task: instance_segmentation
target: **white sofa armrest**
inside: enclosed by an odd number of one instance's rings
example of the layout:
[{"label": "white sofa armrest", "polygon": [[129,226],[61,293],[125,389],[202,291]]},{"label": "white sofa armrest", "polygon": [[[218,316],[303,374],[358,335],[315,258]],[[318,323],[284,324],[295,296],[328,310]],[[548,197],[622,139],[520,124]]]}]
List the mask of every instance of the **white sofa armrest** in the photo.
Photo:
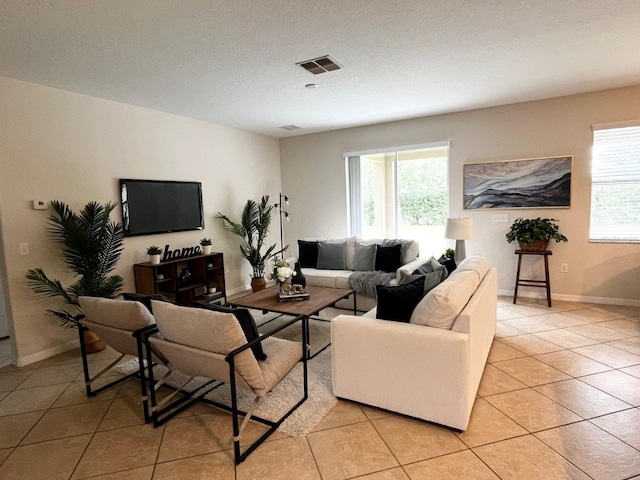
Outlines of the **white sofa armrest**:
[{"label": "white sofa armrest", "polygon": [[336,396],[439,423],[462,430],[467,428],[470,409],[468,389],[469,349],[469,338],[468,334],[423,326],[340,314],[331,321],[333,388]]},{"label": "white sofa armrest", "polygon": [[428,261],[428,259],[416,258],[416,259],[406,264],[399,267],[396,272],[396,278],[400,278],[400,272],[403,271],[407,273],[411,273],[412,272],[419,267],[424,264]]}]

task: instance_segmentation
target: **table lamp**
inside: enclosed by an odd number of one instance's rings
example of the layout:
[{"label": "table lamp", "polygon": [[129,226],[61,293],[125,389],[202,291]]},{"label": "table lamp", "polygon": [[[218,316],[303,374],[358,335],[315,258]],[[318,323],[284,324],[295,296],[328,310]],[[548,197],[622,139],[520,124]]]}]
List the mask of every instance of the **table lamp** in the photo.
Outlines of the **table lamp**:
[{"label": "table lamp", "polygon": [[465,239],[472,239],[473,229],[473,225],[472,218],[468,217],[464,217],[462,218],[448,218],[446,222],[445,233],[445,238],[456,240],[454,259],[457,265],[466,258]]}]

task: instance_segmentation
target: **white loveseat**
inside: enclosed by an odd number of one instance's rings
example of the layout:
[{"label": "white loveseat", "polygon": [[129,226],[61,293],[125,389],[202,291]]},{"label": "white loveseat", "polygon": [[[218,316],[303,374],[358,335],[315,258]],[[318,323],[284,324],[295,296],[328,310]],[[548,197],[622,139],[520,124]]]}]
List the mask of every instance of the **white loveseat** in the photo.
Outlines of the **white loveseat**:
[{"label": "white loveseat", "polygon": [[[375,318],[375,309],[362,316],[342,315],[335,317],[331,322],[333,390],[336,396],[448,426],[461,431],[467,428],[475,398],[495,332],[497,309],[497,270],[488,267],[486,260],[467,259],[447,279],[432,290],[423,298],[414,311],[409,324]],[[441,327],[446,327],[447,322],[454,321],[450,329],[414,323],[418,322],[427,323],[431,319]]]},{"label": "white loveseat", "polygon": [[[346,241],[346,248],[345,269],[324,269],[304,267],[301,270],[305,277],[307,285],[345,289],[349,289],[349,277],[354,273],[356,264],[355,260],[357,248],[361,245],[379,244],[384,245],[391,245],[397,242],[403,242],[402,254],[402,264],[396,271],[396,278],[400,278],[400,269],[408,273],[412,272],[427,260],[418,259],[419,249],[418,242],[411,240],[369,239],[363,240],[354,236],[342,239],[330,239],[329,242]],[[363,312],[369,311],[376,306],[376,298],[358,292],[356,296],[356,309]],[[353,306],[352,299],[346,299],[337,303],[338,307],[351,309]],[[326,239],[304,239],[303,242],[312,242]],[[390,285],[395,285],[397,280],[392,280]]]}]

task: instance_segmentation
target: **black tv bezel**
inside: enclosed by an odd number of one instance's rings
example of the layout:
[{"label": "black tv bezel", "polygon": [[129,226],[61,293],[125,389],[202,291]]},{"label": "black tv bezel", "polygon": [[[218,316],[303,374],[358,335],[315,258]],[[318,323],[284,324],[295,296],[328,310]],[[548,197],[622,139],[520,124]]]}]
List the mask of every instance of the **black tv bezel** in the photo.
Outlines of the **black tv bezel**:
[{"label": "black tv bezel", "polygon": [[[204,214],[202,190],[202,182],[194,181],[157,180],[143,179],[119,179],[119,188],[121,209],[123,230],[125,237],[132,237],[168,233],[188,231],[204,230]],[[128,214],[125,200],[123,198],[123,186],[129,183],[146,183],[179,184],[197,185],[198,189],[200,221],[200,226],[195,228],[152,231],[141,233],[129,233],[127,226],[129,222],[127,222]]]}]

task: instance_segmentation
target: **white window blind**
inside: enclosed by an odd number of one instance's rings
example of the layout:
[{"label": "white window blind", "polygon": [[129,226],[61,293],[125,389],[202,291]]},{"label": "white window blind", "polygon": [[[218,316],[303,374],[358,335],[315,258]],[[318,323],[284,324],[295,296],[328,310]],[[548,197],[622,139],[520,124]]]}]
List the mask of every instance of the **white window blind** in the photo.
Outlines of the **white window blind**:
[{"label": "white window blind", "polygon": [[640,125],[620,128],[602,128],[594,127],[594,133],[592,157],[592,179],[590,240],[596,242],[640,242]]}]

